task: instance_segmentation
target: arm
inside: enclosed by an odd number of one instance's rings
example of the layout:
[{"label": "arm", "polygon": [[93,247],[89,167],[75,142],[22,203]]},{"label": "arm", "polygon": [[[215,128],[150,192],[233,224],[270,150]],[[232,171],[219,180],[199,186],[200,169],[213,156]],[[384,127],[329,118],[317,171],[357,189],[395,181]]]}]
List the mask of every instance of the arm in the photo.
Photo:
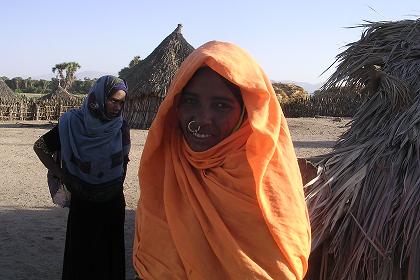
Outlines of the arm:
[{"label": "arm", "polygon": [[57,177],[61,179],[64,179],[64,175],[65,173],[61,167],[60,168],[59,162],[54,161],[53,155],[47,148],[43,138],[41,136],[35,143],[33,148],[36,154],[40,160],[48,170],[49,170]]},{"label": "arm", "polygon": [[129,157],[129,153],[131,145],[130,129],[127,122],[124,119],[122,127],[122,139],[123,151],[125,151],[123,166],[123,182],[125,181],[127,169],[128,162],[130,161]]},{"label": "arm", "polygon": [[33,148],[36,154],[45,167],[51,171],[54,175],[64,181],[66,175],[64,170],[60,167],[60,163],[55,160],[53,156],[55,152],[60,151],[60,143],[59,136],[58,127],[54,127],[54,128],[39,138],[34,144]]}]

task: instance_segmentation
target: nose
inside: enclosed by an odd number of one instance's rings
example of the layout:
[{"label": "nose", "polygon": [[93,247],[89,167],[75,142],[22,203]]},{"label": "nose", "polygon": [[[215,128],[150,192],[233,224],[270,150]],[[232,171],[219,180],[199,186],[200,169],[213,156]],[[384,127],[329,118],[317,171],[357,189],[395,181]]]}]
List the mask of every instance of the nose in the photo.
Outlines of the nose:
[{"label": "nose", "polygon": [[210,125],[212,122],[212,113],[208,110],[204,109],[197,115],[196,120],[199,124],[201,126]]},{"label": "nose", "polygon": [[114,110],[115,112],[119,112],[122,108],[122,104],[118,103],[114,104]]}]

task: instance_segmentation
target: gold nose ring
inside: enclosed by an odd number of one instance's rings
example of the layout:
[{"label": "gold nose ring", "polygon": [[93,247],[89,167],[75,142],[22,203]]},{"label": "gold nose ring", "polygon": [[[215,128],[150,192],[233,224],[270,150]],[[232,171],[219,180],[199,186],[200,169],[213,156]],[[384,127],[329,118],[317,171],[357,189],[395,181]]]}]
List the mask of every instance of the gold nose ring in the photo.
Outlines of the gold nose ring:
[{"label": "gold nose ring", "polygon": [[200,126],[196,121],[193,120],[189,122],[187,126],[188,131],[192,133],[198,133],[201,127]]}]

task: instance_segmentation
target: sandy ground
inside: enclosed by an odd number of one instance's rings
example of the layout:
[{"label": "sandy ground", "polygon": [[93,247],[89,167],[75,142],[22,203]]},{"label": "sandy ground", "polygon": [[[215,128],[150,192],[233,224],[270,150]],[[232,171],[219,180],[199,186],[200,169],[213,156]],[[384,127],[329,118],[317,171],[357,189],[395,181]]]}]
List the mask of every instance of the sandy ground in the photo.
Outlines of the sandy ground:
[{"label": "sandy ground", "polygon": [[[56,207],[52,204],[46,182],[46,169],[38,160],[32,149],[33,143],[53,126],[39,122],[0,122],[0,165],[2,171],[0,177],[0,280],[17,279],[61,279],[61,272],[65,238],[65,232],[68,209]],[[349,120],[336,121],[330,118],[298,118],[287,120],[298,157],[309,157],[327,153],[338,137],[346,130],[344,126]],[[131,260],[134,227],[135,209],[139,195],[137,171],[141,154],[147,135],[147,131],[141,130],[131,130],[132,145],[131,160],[128,167],[128,173],[124,186],[127,206],[126,211],[126,249],[127,279],[133,279],[134,273]]]}]

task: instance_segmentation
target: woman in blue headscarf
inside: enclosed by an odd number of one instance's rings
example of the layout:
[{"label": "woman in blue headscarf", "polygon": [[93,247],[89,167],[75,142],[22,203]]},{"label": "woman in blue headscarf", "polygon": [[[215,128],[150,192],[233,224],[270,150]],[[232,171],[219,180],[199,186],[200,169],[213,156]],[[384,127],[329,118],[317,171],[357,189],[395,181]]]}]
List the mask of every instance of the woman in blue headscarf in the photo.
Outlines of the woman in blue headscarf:
[{"label": "woman in blue headscarf", "polygon": [[[129,128],[122,116],[125,98],[127,93],[127,86],[124,80],[111,76],[103,76],[97,80],[84,101],[81,109],[72,110],[62,115],[57,126],[39,138],[34,145],[34,149],[39,158],[52,174],[63,182],[71,194],[69,209],[62,279],[125,279],[125,258],[124,235],[125,202],[123,192],[123,184],[125,177],[130,146]],[[60,154],[60,159],[58,163],[53,157]]]}]

